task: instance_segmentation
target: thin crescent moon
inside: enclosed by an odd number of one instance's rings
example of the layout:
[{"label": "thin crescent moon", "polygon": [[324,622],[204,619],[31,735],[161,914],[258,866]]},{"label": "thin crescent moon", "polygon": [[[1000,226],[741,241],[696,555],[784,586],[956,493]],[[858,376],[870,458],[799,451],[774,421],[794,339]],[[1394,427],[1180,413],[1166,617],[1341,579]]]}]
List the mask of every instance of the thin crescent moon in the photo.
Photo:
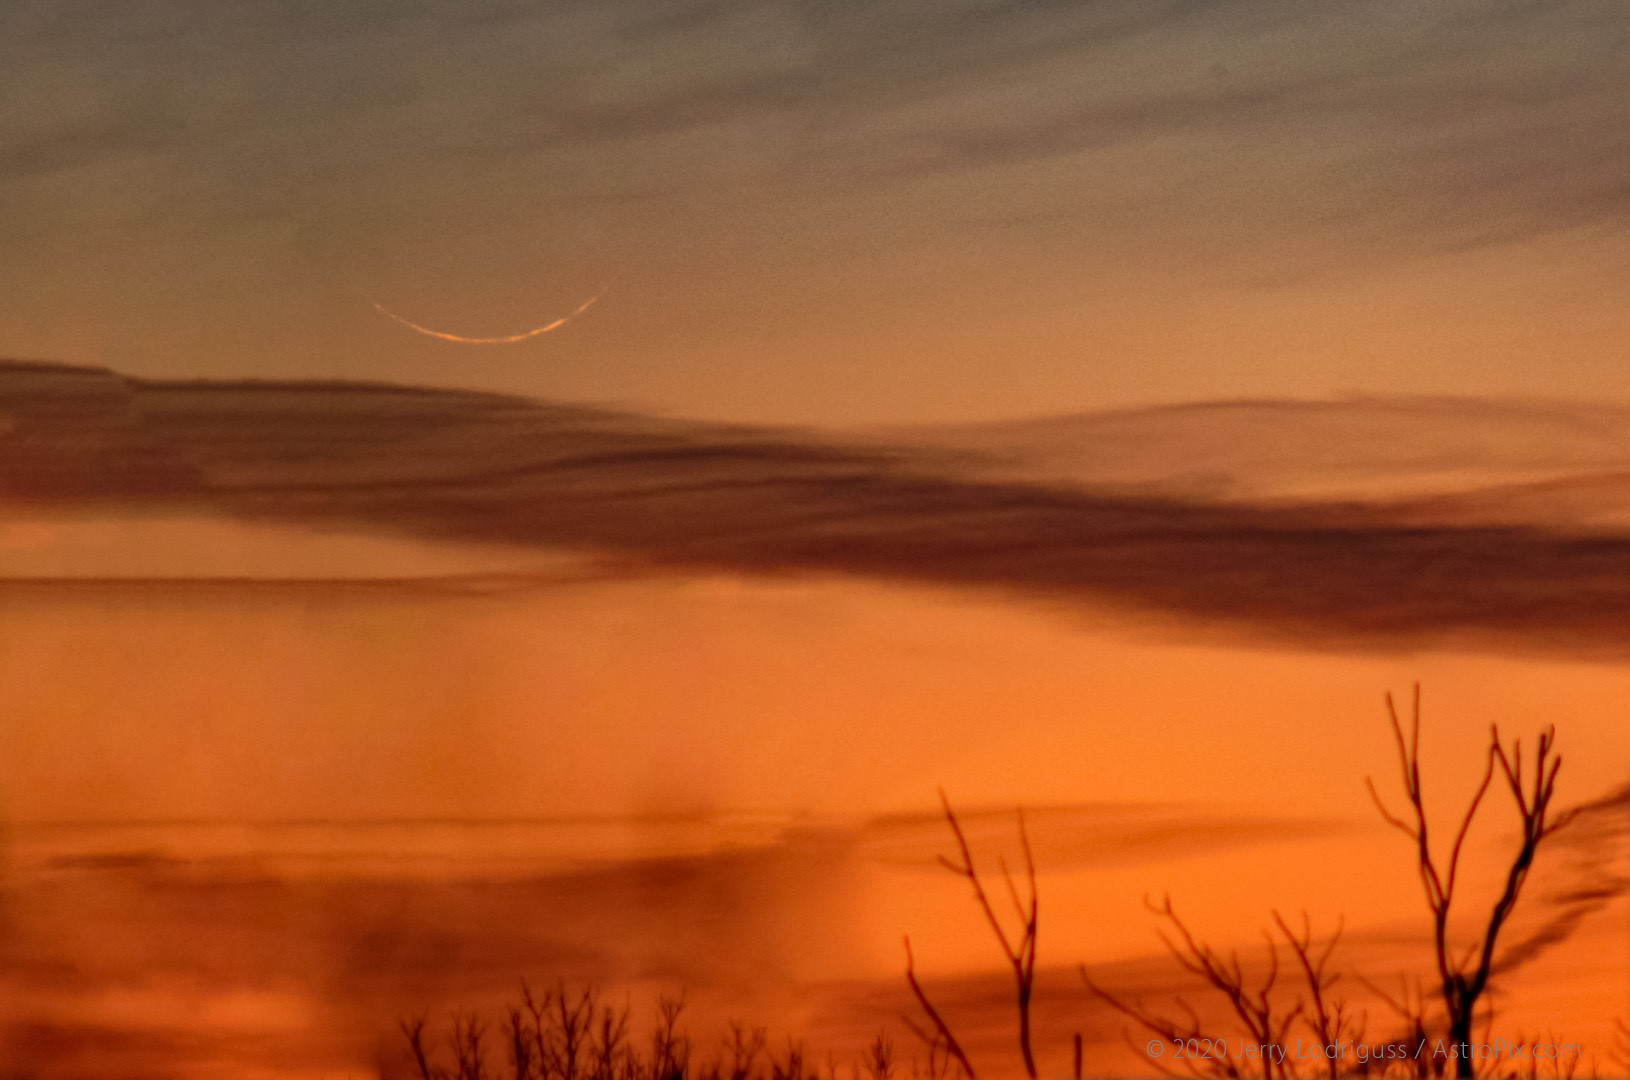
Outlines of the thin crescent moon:
[{"label": "thin crescent moon", "polygon": [[518,334],[493,337],[475,337],[458,335],[435,330],[416,323],[393,312],[376,302],[372,302],[376,309],[391,319],[421,334],[456,343],[493,345],[517,343],[549,332],[562,326],[584,312],[604,294],[596,294],[567,315],[546,324]]}]

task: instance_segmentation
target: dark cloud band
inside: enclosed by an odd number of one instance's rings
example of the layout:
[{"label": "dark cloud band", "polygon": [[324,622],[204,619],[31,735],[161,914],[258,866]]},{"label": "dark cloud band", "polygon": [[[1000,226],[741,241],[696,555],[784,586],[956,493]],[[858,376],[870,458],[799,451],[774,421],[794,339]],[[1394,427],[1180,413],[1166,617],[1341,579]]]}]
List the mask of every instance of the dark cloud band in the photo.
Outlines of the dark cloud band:
[{"label": "dark cloud band", "polygon": [[494,396],[357,384],[175,383],[127,380],[106,371],[12,364],[0,370],[0,405],[8,419],[0,444],[0,494],[39,505],[203,510],[260,520],[382,530],[427,539],[498,542],[587,552],[619,572],[827,573],[1000,590],[1231,625],[1296,639],[1404,644],[1458,634],[1567,647],[1614,647],[1630,641],[1630,537],[1507,527],[1416,524],[1384,507],[1338,502],[1256,505],[982,478],[955,455],[840,442],[797,431],[678,422]]}]

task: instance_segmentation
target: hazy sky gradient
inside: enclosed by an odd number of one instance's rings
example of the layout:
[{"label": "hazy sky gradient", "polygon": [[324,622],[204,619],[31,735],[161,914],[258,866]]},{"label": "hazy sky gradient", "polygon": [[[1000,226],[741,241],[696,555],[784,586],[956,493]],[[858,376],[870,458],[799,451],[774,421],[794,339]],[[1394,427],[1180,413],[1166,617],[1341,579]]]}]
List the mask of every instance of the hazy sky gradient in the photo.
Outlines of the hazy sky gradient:
[{"label": "hazy sky gradient", "polygon": [[[1319,395],[1335,390],[1525,391],[1630,397],[1622,356],[1630,269],[1623,162],[1630,143],[1630,20],[1617,0],[1406,2],[751,2],[144,4],[18,0],[0,14],[0,355],[95,361],[147,375],[340,375],[491,388],[743,419],[885,420],[1015,415],[1075,407],[1245,394]],[[509,334],[550,321],[605,288],[604,300],[571,326],[516,347],[463,347],[416,336],[373,310],[375,300],[423,324],[471,335]]]}]

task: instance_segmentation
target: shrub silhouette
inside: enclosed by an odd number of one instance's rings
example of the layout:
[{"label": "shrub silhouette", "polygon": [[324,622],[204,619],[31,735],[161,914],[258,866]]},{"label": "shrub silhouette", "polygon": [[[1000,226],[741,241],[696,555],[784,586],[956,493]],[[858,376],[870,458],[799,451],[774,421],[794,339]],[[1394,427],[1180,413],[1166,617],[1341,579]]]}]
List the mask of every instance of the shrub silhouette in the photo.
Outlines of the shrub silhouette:
[{"label": "shrub silhouette", "polygon": [[[631,1034],[631,1007],[615,1004],[593,989],[569,991],[563,983],[538,995],[523,981],[520,1000],[506,1008],[503,1022],[495,1031],[473,1013],[453,1012],[445,1035],[438,1041],[424,1013],[399,1022],[419,1080],[658,1080],[817,1080],[820,1070],[812,1065],[802,1043],[790,1039],[780,1051],[771,1050],[767,1030],[733,1021],[713,1053],[704,1058],[682,1022],[684,996],[658,998],[657,1017],[643,1047]],[[897,1080],[899,1065],[888,1033],[880,1031],[851,1070],[857,1080]],[[948,1069],[942,1054],[926,1062],[909,1061],[911,1080],[947,1080]],[[833,1080],[835,1066],[829,1066],[827,1080]]]},{"label": "shrub silhouette", "polygon": [[[644,1050],[629,1033],[630,1006],[607,1002],[597,989],[567,990],[564,984],[537,996],[523,981],[521,1000],[507,1008],[496,1039],[479,1017],[453,1012],[444,1052],[439,1052],[423,1014],[400,1022],[420,1080],[496,1080],[503,1074],[511,1080],[814,1080],[801,1043],[790,1042],[779,1054],[770,1050],[767,1031],[733,1023],[715,1055],[703,1062],[695,1059],[693,1041],[679,1021],[685,1010],[684,997],[662,997],[657,1004],[657,1017]],[[871,1060],[892,1068],[893,1053],[886,1036],[878,1036],[885,1049],[873,1046]],[[491,1060],[499,1053],[507,1068],[501,1073]],[[888,1072],[873,1071],[875,1080],[888,1080]]]}]

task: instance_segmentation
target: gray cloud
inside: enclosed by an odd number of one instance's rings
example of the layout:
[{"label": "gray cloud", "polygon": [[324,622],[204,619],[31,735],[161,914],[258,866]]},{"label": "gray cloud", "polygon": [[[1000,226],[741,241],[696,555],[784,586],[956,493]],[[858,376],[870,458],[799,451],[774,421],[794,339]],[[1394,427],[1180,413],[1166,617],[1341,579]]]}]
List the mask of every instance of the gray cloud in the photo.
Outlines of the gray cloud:
[{"label": "gray cloud", "polygon": [[[651,5],[299,5],[224,13],[193,4],[79,8],[76,35],[57,27],[60,5],[41,0],[0,21],[18,65],[79,63],[110,97],[167,98],[176,112],[144,125],[67,126],[27,136],[0,129],[3,159],[58,168],[141,149],[163,150],[225,205],[267,186],[298,191],[314,206],[355,204],[373,176],[388,170],[409,186],[433,181],[442,157],[469,155],[468,170],[515,168],[538,155],[574,155],[636,141],[642,153],[604,178],[613,192],[638,173],[674,171],[669,149],[641,142],[679,132],[706,132],[710,167],[681,169],[689,191],[707,191],[722,171],[739,182],[738,197],[775,199],[813,190],[857,194],[926,174],[1029,166],[1118,144],[1183,139],[1177,169],[1134,197],[1106,186],[1086,159],[1067,193],[1053,177],[1036,180],[1057,200],[1161,201],[1178,221],[1203,221],[1219,203],[1283,232],[1349,232],[1419,245],[1423,228],[1444,247],[1622,217],[1626,202],[1620,177],[1630,73],[1610,59],[1627,31],[1620,7],[1598,0],[1536,5],[1487,0],[1447,14],[1399,4],[1169,3],[773,3],[737,0]],[[783,167],[765,170],[753,140],[732,129],[746,122],[771,125]],[[604,161],[575,164],[605,176]]]},{"label": "gray cloud", "polygon": [[34,176],[91,164],[111,157],[159,152],[172,143],[184,127],[181,121],[168,117],[130,116],[61,127],[27,139],[18,139],[0,145],[0,180]]}]

